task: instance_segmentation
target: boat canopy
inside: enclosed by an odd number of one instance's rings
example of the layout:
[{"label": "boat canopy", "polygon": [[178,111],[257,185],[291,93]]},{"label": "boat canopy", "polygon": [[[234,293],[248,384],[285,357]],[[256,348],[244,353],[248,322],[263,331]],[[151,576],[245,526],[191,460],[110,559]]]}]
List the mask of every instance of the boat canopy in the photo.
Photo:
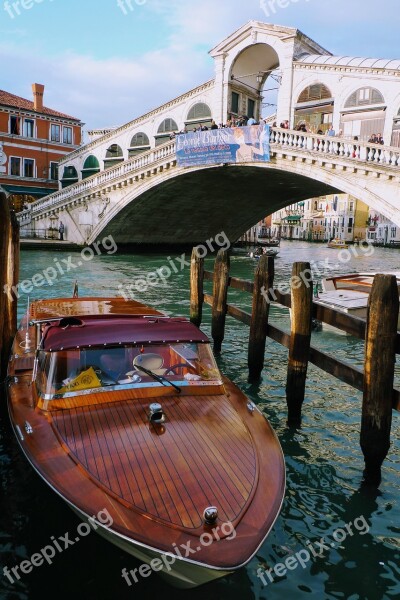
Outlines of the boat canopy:
[{"label": "boat canopy", "polygon": [[81,318],[72,317],[61,319],[56,322],[49,324],[44,328],[41,348],[49,352],[95,346],[99,347],[106,346],[166,343],[195,342],[205,343],[209,342],[208,337],[189,321],[182,318],[165,317],[161,316],[141,317],[116,317],[108,315],[107,317],[97,316],[93,318],[89,317]]}]

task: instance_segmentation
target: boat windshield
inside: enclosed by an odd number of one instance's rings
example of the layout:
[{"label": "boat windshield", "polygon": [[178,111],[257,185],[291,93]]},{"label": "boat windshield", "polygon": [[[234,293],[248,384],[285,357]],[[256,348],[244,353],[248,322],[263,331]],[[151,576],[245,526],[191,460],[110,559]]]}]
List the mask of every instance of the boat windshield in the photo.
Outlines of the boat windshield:
[{"label": "boat windshield", "polygon": [[[180,387],[185,386],[199,386],[222,385],[222,378],[208,343],[175,343],[171,344],[153,344],[136,346],[100,347],[83,348],[51,352],[41,351],[38,358],[37,385],[40,396],[46,400],[98,392],[127,387],[131,388],[160,387],[171,381]],[[152,375],[160,376],[158,380]]]}]

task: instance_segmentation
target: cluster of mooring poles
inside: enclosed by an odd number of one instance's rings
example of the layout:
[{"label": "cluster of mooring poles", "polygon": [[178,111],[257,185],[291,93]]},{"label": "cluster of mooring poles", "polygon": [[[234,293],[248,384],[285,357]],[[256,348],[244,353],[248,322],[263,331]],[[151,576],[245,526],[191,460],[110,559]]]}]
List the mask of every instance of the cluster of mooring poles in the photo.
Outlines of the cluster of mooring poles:
[{"label": "cluster of mooring poles", "polygon": [[[310,279],[310,264],[306,262],[293,263],[290,294],[284,294],[273,288],[274,272],[274,259],[266,256],[260,257],[253,282],[230,277],[229,250],[220,250],[217,255],[213,272],[204,271],[204,261],[193,248],[191,260],[191,277],[190,318],[198,327],[201,323],[203,302],[212,306],[212,335],[215,353],[221,352],[225,329],[226,314],[250,326],[248,349],[249,381],[255,381],[260,378],[264,363],[264,357],[267,337],[285,346],[289,349],[286,383],[286,396],[288,411],[288,425],[299,426],[305,393],[308,363],[312,363],[333,376],[363,392],[360,442],[365,461],[364,482],[378,486],[381,480],[381,466],[389,450],[392,413],[393,409],[400,410],[400,390],[394,389],[394,371],[396,355],[400,353],[400,335],[397,330],[399,310],[399,293],[394,275],[376,274],[369,298],[367,317],[366,321],[322,306],[313,302],[313,285]],[[359,369],[311,346],[312,319],[329,324],[365,341],[364,370]],[[270,301],[276,302],[291,309],[291,330],[290,335],[268,322]],[[251,314],[228,303],[228,287],[253,294]],[[213,281],[213,295],[204,293],[204,281]]]}]

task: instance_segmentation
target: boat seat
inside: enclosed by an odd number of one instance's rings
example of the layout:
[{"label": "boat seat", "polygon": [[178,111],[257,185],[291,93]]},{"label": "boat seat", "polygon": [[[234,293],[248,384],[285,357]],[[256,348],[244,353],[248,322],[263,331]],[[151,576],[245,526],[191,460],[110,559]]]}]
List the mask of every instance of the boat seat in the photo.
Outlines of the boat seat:
[{"label": "boat seat", "polygon": [[133,366],[140,374],[140,369],[135,368],[137,365],[147,369],[158,375],[163,375],[167,369],[163,368],[164,362],[163,358],[160,354],[154,353],[144,353],[136,356],[133,361]]}]

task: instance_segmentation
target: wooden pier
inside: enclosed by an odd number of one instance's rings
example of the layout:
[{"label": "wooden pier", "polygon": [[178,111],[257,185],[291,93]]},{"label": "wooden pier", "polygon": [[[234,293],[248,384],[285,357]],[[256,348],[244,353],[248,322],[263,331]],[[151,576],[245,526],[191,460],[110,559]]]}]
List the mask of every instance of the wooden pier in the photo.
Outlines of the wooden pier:
[{"label": "wooden pier", "polygon": [[[191,319],[197,326],[201,324],[203,302],[212,307],[212,334],[215,352],[219,353],[222,349],[226,314],[250,327],[248,350],[249,380],[254,381],[260,378],[264,362],[265,349],[268,337],[289,349],[286,385],[286,396],[288,411],[288,425],[298,427],[301,422],[302,407],[305,395],[308,362],[363,393],[360,443],[365,462],[364,483],[379,485],[381,478],[381,466],[389,451],[392,410],[400,410],[400,390],[394,388],[394,369],[396,354],[400,354],[400,333],[396,330],[399,311],[399,296],[395,275],[376,275],[370,295],[366,320],[341,313],[313,302],[311,272],[309,263],[294,263],[291,281],[291,294],[285,294],[273,288],[274,270],[274,259],[263,255],[259,261],[253,282],[229,276],[229,255],[227,251],[219,250],[215,263],[214,272],[204,270],[203,259],[198,258],[194,249],[192,255],[191,288]],[[346,363],[312,346],[311,335],[313,319],[333,326],[359,339],[365,340],[364,370]],[[291,309],[291,334],[269,323],[269,306],[272,301]],[[250,293],[253,297],[251,314],[228,303],[228,294],[229,287]],[[213,295],[203,292],[204,281],[211,281],[213,285]]]}]

